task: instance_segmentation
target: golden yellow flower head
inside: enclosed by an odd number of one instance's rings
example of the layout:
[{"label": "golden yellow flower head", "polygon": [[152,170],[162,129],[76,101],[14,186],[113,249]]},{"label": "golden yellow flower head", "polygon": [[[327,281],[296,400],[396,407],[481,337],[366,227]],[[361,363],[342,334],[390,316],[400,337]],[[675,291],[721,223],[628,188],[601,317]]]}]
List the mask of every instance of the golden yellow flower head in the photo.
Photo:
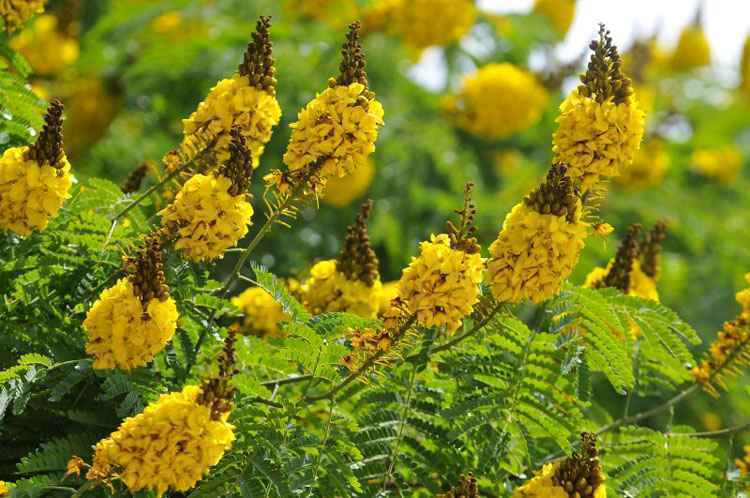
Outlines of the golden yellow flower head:
[{"label": "golden yellow flower head", "polygon": [[212,149],[200,157],[201,172],[205,172],[214,166],[225,162],[230,157],[231,130],[238,127],[252,154],[254,169],[258,166],[266,144],[270,140],[273,128],[280,120],[281,110],[275,96],[275,69],[269,32],[270,18],[263,16],[258,19],[256,30],[253,34],[237,73],[230,78],[219,81],[210,91],[206,98],[192,115],[183,121],[184,138],[181,147],[181,154],[188,159],[197,158],[208,146]]},{"label": "golden yellow flower head", "polygon": [[243,136],[235,129],[232,133],[231,156],[220,170],[206,175],[196,174],[185,183],[177,194],[172,204],[159,213],[163,224],[176,230],[178,236],[175,247],[183,253],[186,258],[195,261],[212,260],[223,256],[226,250],[236,245],[239,240],[247,234],[253,212],[247,192],[248,182],[252,169],[249,151],[245,148]]},{"label": "golden yellow flower head", "polygon": [[558,462],[546,464],[533,478],[515,490],[512,496],[517,498],[606,498],[606,488],[604,484],[605,477],[602,472],[596,447],[596,436],[589,433],[582,433],[582,439],[581,450],[570,457]]},{"label": "golden yellow flower head", "polygon": [[0,17],[4,23],[4,28],[7,33],[12,32],[19,28],[29,19],[35,14],[43,12],[46,0],[0,0]]},{"label": "golden yellow flower head", "polygon": [[547,93],[532,74],[512,64],[506,63],[486,65],[466,78],[457,95],[447,100],[446,110],[453,118],[458,126],[476,135],[492,139],[499,139],[527,129],[538,122],[547,100]]},{"label": "golden yellow flower head", "polygon": [[126,277],[121,279],[113,286],[103,291],[88,313],[83,325],[89,336],[85,351],[94,357],[93,367],[99,369],[119,368],[129,370],[148,364],[160,352],[175,333],[178,316],[175,301],[170,297],[164,274],[162,248],[157,234],[149,236],[134,256],[125,258]]},{"label": "golden yellow flower head", "polygon": [[460,222],[458,226],[449,221],[447,234],[432,235],[429,241],[420,242],[420,256],[413,257],[408,267],[404,269],[399,284],[399,298],[416,317],[418,323],[426,327],[444,327],[447,332],[454,332],[460,325],[462,320],[472,312],[479,299],[479,284],[481,283],[485,265],[480,253],[480,247],[477,242],[474,221],[476,210],[471,200],[472,184],[466,185],[463,209],[458,211]]},{"label": "golden yellow flower head", "polygon": [[43,76],[56,76],[76,60],[79,54],[79,48],[78,41],[72,36],[61,31],[58,25],[58,20],[54,15],[45,14],[36,18],[30,27],[11,40],[11,47],[25,57],[31,66],[35,74]]},{"label": "golden yellow flower head", "polygon": [[576,0],[535,0],[534,7],[534,12],[547,18],[552,24],[558,34],[562,37],[567,33],[575,15],[576,9]]},{"label": "golden yellow flower head", "polygon": [[382,287],[379,298],[379,303],[378,315],[383,316],[390,308],[391,310],[392,300],[398,296],[399,282],[397,281],[382,283]]},{"label": "golden yellow flower head", "polygon": [[366,223],[372,208],[372,200],[363,204],[355,224],[349,226],[342,250],[337,260],[328,260],[319,262],[312,267],[309,278],[301,287],[302,301],[313,314],[338,311],[348,311],[364,317],[374,317],[379,311],[381,286],[378,268],[379,262],[370,244]]},{"label": "golden yellow flower head", "polygon": [[495,298],[500,301],[516,303],[526,299],[539,303],[552,297],[559,292],[563,281],[571,274],[576,264],[588,233],[589,224],[583,220],[582,206],[563,165],[554,165],[548,173],[545,183],[532,192],[508,214],[497,238],[490,247],[490,259],[488,263],[488,280]]},{"label": "golden yellow flower head", "polygon": [[356,199],[361,197],[369,188],[375,175],[375,166],[373,160],[369,158],[357,168],[349,175],[344,177],[333,177],[327,180],[325,191],[321,199],[325,203],[337,207],[342,207],[348,205]]},{"label": "golden yellow flower head", "polygon": [[681,33],[676,47],[672,56],[672,66],[675,70],[684,71],[695,69],[709,65],[711,61],[711,48],[702,26],[702,10],[699,8],[692,24],[685,27]]},{"label": "golden yellow flower head", "polygon": [[0,497],[4,497],[10,493],[10,489],[8,485],[9,484],[4,481],[0,481]]},{"label": "golden yellow flower head", "polygon": [[691,157],[691,168],[710,179],[720,183],[730,183],[736,179],[742,169],[743,161],[743,157],[739,148],[735,145],[727,145],[718,147],[698,149],[694,151]]},{"label": "golden yellow flower head", "polygon": [[364,56],[359,40],[359,22],[351,23],[342,52],[341,74],[338,78],[329,80],[329,87],[319,94],[300,111],[297,122],[291,124],[292,136],[283,160],[290,170],[286,173],[273,172],[266,179],[281,188],[285,182],[308,185],[317,193],[322,193],[327,178],[348,176],[365,164],[369,155],[374,151],[379,128],[383,123],[383,108],[368,87]]},{"label": "golden yellow flower head", "polygon": [[624,76],[621,70],[621,60],[609,34],[602,24],[599,34],[599,40],[591,43],[592,54],[587,71],[581,78],[582,84],[567,97],[560,107],[560,115],[556,120],[558,127],[553,136],[553,150],[555,161],[568,164],[568,176],[579,181],[584,189],[589,189],[602,179],[617,176],[621,170],[631,164],[639,147],[644,130],[645,116],[633,95],[630,80]]},{"label": "golden yellow flower head", "polygon": [[266,336],[278,336],[281,332],[280,323],[289,320],[289,316],[284,312],[282,306],[265,289],[258,287],[250,287],[237,296],[232,299],[232,304],[241,309],[244,314],[244,319],[241,330],[263,337]]},{"label": "golden yellow flower head", "polygon": [[45,124],[34,145],[8,148],[0,158],[0,229],[6,229],[23,236],[29,235],[33,230],[44,230],[52,217],[57,215],[63,203],[69,196],[69,190],[72,184],[71,168],[63,149],[62,120],[63,105],[55,100],[50,104],[45,117]]},{"label": "golden yellow flower head", "polygon": [[742,458],[736,458],[735,463],[741,476],[743,477],[747,476],[750,472],[750,444],[743,447],[744,455]]},{"label": "golden yellow flower head", "polygon": [[660,184],[668,169],[670,160],[670,156],[663,141],[658,138],[653,138],[644,144],[636,153],[632,164],[627,168],[625,168],[621,175],[615,178],[616,183],[628,189],[639,190]]}]

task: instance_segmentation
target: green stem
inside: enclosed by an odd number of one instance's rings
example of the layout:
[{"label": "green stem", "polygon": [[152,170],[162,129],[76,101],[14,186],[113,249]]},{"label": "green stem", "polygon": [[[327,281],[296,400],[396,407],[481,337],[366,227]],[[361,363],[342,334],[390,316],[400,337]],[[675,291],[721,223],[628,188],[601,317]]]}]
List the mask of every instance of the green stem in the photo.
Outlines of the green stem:
[{"label": "green stem", "polygon": [[416,381],[416,375],[417,367],[414,363],[411,368],[409,386],[403,412],[401,416],[399,430],[390,455],[389,456],[387,461],[386,472],[383,481],[383,493],[392,479],[396,461],[398,457],[400,444],[406,427],[406,420],[411,409],[411,401],[413,394]]}]

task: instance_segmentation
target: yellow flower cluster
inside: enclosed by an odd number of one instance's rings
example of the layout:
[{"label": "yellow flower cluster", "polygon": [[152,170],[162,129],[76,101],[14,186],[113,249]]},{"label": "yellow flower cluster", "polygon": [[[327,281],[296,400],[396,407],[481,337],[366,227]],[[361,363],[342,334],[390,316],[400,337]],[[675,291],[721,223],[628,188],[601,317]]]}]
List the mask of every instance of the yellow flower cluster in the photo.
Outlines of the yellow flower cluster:
[{"label": "yellow flower cluster", "polygon": [[645,143],[636,153],[633,162],[630,167],[624,169],[621,175],[616,178],[616,182],[626,188],[631,189],[643,189],[657,185],[660,183],[666,173],[669,166],[670,156],[662,140],[655,138]]},{"label": "yellow flower cluster", "polygon": [[533,12],[548,18],[560,36],[565,36],[574,18],[576,10],[576,0],[535,0]]},{"label": "yellow flower cluster", "polygon": [[739,470],[740,476],[745,477],[750,473],[750,445],[746,445],[743,449],[746,454],[741,458],[737,458],[735,461],[736,466]]},{"label": "yellow flower cluster", "polygon": [[214,164],[221,164],[229,158],[230,130],[238,126],[252,154],[253,167],[257,168],[266,143],[270,140],[273,128],[280,121],[281,109],[274,95],[265,90],[252,86],[247,76],[236,74],[231,78],[221,80],[212,88],[204,101],[200,103],[196,111],[188,118],[183,121],[184,139],[181,146],[183,153],[188,157],[195,157],[205,145],[206,140],[216,140],[213,150]]},{"label": "yellow flower cluster", "polygon": [[[513,498],[569,498],[574,495],[569,494],[563,487],[555,483],[555,475],[560,463],[551,463],[545,465],[541,471],[533,478],[515,490],[513,494]],[[593,498],[606,498],[606,487],[600,484],[593,492]]]},{"label": "yellow flower cluster", "polygon": [[[750,323],[750,288],[747,288],[738,292],[736,295],[736,299],[738,303],[742,306],[741,317],[749,321]],[[750,284],[750,273],[745,275],[745,279],[748,284]]]},{"label": "yellow flower cluster", "polygon": [[157,298],[151,299],[145,307],[136,293],[130,278],[122,278],[113,286],[103,291],[88,313],[83,325],[89,336],[85,351],[94,357],[93,367],[99,369],[119,368],[128,370],[148,364],[164,347],[175,333],[178,314],[175,302],[171,297],[163,301]]},{"label": "yellow flower cluster", "polygon": [[5,31],[8,32],[14,31],[21,26],[30,18],[35,14],[43,12],[46,0],[0,0],[0,18],[3,19]]},{"label": "yellow flower cluster", "polygon": [[741,152],[737,146],[733,145],[727,145],[722,147],[699,149],[694,151],[691,157],[691,162],[692,168],[708,178],[721,183],[729,183],[736,179],[743,165],[743,157]]},{"label": "yellow flower cluster", "polygon": [[5,496],[10,493],[10,489],[5,481],[0,481],[0,497],[1,497]]},{"label": "yellow flower cluster", "polygon": [[[656,301],[660,301],[655,280],[644,273],[639,260],[633,260],[630,272],[628,273],[629,279],[627,294],[633,296]],[[610,260],[606,268],[598,267],[594,268],[587,276],[583,287],[594,288],[609,273],[615,260]]]},{"label": "yellow flower cluster", "polygon": [[106,83],[101,77],[93,75],[85,75],[72,79],[66,86],[64,92],[66,102],[68,102],[66,119],[64,125],[66,132],[66,146],[72,158],[80,157],[93,144],[102,138],[119,111],[121,104],[121,99],[108,88]]},{"label": "yellow flower cluster", "polygon": [[500,301],[516,303],[528,298],[537,303],[548,299],[558,293],[562,283],[572,272],[576,264],[588,233],[588,224],[581,220],[581,208],[579,203],[575,217],[571,222],[566,215],[541,214],[525,203],[518,203],[505,218],[502,230],[489,249],[491,257],[488,264],[488,276],[493,295]]},{"label": "yellow flower cluster", "polygon": [[10,230],[25,237],[35,230],[43,230],[59,211],[63,203],[69,196],[69,190],[72,184],[71,167],[63,152],[61,163],[57,165],[40,164],[28,156],[29,146],[8,148],[0,158],[0,228]]},{"label": "yellow flower cluster", "polygon": [[202,387],[191,385],[179,392],[163,395],[140,414],[126,419],[114,433],[96,445],[93,465],[88,475],[89,479],[117,475],[132,493],[144,490],[154,491],[159,498],[170,489],[180,492],[188,491],[218,462],[234,440],[233,426],[227,422],[229,412],[214,420],[210,409],[199,402],[202,391]]},{"label": "yellow flower cluster", "polygon": [[324,179],[330,177],[343,177],[364,166],[368,157],[374,150],[379,128],[383,123],[383,108],[362,83],[356,82],[347,85],[333,85],[325,90],[303,108],[298,115],[298,121],[290,125],[293,131],[289,145],[282,159],[291,171],[300,170],[318,163],[320,177]]},{"label": "yellow flower cluster", "polygon": [[335,27],[340,27],[350,20],[358,17],[358,8],[356,0],[289,0],[284,6],[286,12],[292,16],[300,16],[319,21],[324,21]]},{"label": "yellow flower cluster", "polygon": [[547,93],[532,74],[512,64],[502,63],[486,65],[465,79],[459,93],[447,101],[447,110],[453,117],[459,127],[476,135],[492,139],[504,138],[529,128],[539,120],[547,99]]},{"label": "yellow flower cluster", "polygon": [[212,173],[207,175],[196,174],[185,183],[177,194],[173,203],[159,213],[165,226],[173,224],[177,227],[179,236],[175,245],[189,259],[195,261],[211,260],[221,257],[227,249],[234,246],[241,238],[247,234],[253,213],[253,209],[244,192],[233,196],[229,191],[232,186],[232,180],[218,173]]},{"label": "yellow flower cluster", "polygon": [[604,178],[617,176],[621,170],[632,163],[636,152],[639,148],[644,129],[645,116],[632,94],[619,104],[610,98],[601,103],[593,98],[581,95],[579,90],[574,90],[562,103],[560,109],[561,113],[557,119],[558,128],[553,137],[554,160],[569,165],[568,175],[575,179],[580,179],[584,188],[589,188]]},{"label": "yellow flower cluster", "polygon": [[375,175],[375,166],[372,160],[368,158],[356,169],[351,174],[344,177],[333,177],[327,180],[325,191],[321,199],[325,203],[337,207],[342,207],[348,205],[354,200],[362,196],[369,188]]},{"label": "yellow flower cluster", "polygon": [[45,76],[55,76],[77,59],[79,54],[78,40],[58,30],[58,20],[54,15],[46,14],[37,17],[29,28],[24,30],[11,41],[11,47],[25,57],[33,69],[35,74]]},{"label": "yellow flower cluster", "polygon": [[676,47],[672,56],[672,67],[676,70],[683,71],[695,69],[709,65],[711,61],[711,49],[707,38],[701,25],[690,25],[685,27],[681,33]]},{"label": "yellow flower cluster", "polygon": [[415,314],[418,322],[425,327],[444,327],[449,332],[455,331],[460,325],[463,318],[471,313],[479,298],[479,285],[482,280],[485,263],[478,252],[471,254],[451,246],[451,240],[448,234],[431,235],[430,240],[421,242],[419,257],[413,257],[408,267],[404,269],[399,284],[399,296],[407,305],[411,313]]},{"label": "yellow flower cluster", "polygon": [[381,289],[382,285],[378,278],[371,287],[361,280],[350,280],[341,272],[337,269],[338,263],[335,259],[317,262],[310,270],[310,277],[302,284],[300,291],[304,305],[312,314],[318,314],[326,312],[347,311],[363,317],[375,317],[379,309]]},{"label": "yellow flower cluster", "polygon": [[232,299],[232,304],[241,309],[244,314],[244,320],[242,326],[242,330],[261,336],[274,336],[279,335],[281,331],[279,325],[282,322],[289,320],[288,316],[283,310],[282,306],[265,290],[259,287],[250,287],[237,296]]}]

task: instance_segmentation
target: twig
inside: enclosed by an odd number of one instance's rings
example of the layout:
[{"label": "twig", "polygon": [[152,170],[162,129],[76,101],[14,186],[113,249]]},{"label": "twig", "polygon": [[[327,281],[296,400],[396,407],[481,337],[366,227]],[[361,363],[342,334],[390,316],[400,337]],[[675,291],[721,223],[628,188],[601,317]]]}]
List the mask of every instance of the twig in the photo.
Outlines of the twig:
[{"label": "twig", "polygon": [[266,387],[280,386],[281,385],[290,384],[304,381],[313,377],[311,374],[305,374],[297,376],[293,377],[290,377],[263,382],[262,385]]},{"label": "twig", "polygon": [[750,429],[750,422],[746,422],[741,424],[731,427],[714,431],[687,433],[679,433],[669,432],[664,435],[668,437],[681,436],[693,437],[714,438],[721,438],[725,436],[731,436],[740,432]]}]

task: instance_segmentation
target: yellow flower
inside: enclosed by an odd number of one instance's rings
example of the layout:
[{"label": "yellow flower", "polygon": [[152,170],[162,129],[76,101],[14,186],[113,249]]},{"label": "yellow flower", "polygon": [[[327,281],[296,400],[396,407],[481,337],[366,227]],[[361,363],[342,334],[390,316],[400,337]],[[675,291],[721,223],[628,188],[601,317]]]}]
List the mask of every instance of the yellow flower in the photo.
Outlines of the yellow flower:
[{"label": "yellow flower", "polygon": [[88,148],[102,138],[119,111],[121,104],[120,98],[111,91],[101,77],[94,75],[85,75],[72,79],[64,90],[67,107],[67,118],[64,123],[64,127],[66,135],[66,145],[72,158],[81,157]]},{"label": "yellow flower", "polygon": [[669,166],[670,157],[662,140],[654,138],[643,145],[636,153],[632,164],[622,172],[620,176],[616,177],[616,182],[626,188],[631,189],[642,189],[657,185],[661,182]]},{"label": "yellow flower", "polygon": [[369,188],[375,174],[375,167],[373,161],[368,158],[356,169],[349,175],[344,177],[334,177],[329,179],[326,184],[326,189],[321,199],[324,202],[333,206],[340,207],[346,206],[356,199],[362,196]]},{"label": "yellow flower", "polygon": [[302,109],[298,116],[298,121],[290,125],[293,131],[289,145],[282,159],[291,171],[301,170],[316,163],[320,165],[319,174],[322,178],[335,177],[343,177],[352,173],[357,169],[365,166],[368,157],[374,150],[379,128],[383,123],[383,108],[362,83],[355,82],[348,85],[335,85],[326,89]]},{"label": "yellow flower", "polygon": [[279,325],[282,322],[289,320],[288,316],[283,310],[282,306],[265,290],[259,287],[250,287],[237,296],[232,299],[232,304],[241,309],[244,314],[243,330],[262,336],[274,336],[279,335],[281,331]]},{"label": "yellow flower", "polygon": [[46,14],[37,17],[29,28],[23,31],[11,41],[11,47],[25,57],[33,69],[35,74],[45,76],[55,76],[77,59],[79,54],[79,47],[76,39],[58,30],[58,20],[54,15]]},{"label": "yellow flower", "polygon": [[0,497],[7,496],[10,492],[10,490],[7,483],[4,481],[0,481]]},{"label": "yellow flower", "polygon": [[29,235],[32,231],[45,229],[51,218],[57,215],[63,203],[69,196],[69,190],[72,184],[71,167],[63,150],[62,135],[62,104],[58,101],[53,101],[48,108],[44,126],[37,139],[36,143],[30,146],[8,148],[0,158],[0,229],[7,229],[23,236]]},{"label": "yellow flower", "polygon": [[94,368],[101,369],[119,368],[128,370],[148,364],[164,347],[175,333],[178,314],[174,300],[170,298],[163,300],[152,298],[145,307],[138,296],[130,279],[122,278],[113,286],[103,291],[88,313],[83,325],[89,336],[85,351],[94,357]]},{"label": "yellow flower", "polygon": [[[629,284],[627,294],[633,296],[656,301],[659,301],[658,292],[656,286],[656,282],[642,271],[640,261],[634,259],[629,275]],[[591,288],[595,288],[606,276],[611,270],[614,260],[611,260],[605,268],[599,267],[594,268],[587,276],[583,287]]]},{"label": "yellow flower", "polygon": [[216,418],[212,417],[212,409],[201,403],[202,386],[189,385],[180,392],[163,395],[138,415],[125,419],[116,431],[96,445],[93,466],[86,478],[97,479],[107,476],[118,476],[132,493],[144,490],[154,491],[159,498],[168,490],[183,492],[190,490],[222,457],[231,446],[234,439],[233,426],[227,422],[229,411]]},{"label": "yellow flower", "polygon": [[501,63],[484,66],[464,80],[463,85],[456,96],[448,100],[448,112],[453,115],[458,126],[476,135],[492,139],[504,138],[529,128],[539,120],[547,99],[547,93],[532,74],[518,67],[508,63]]},{"label": "yellow flower", "polygon": [[448,234],[431,235],[430,240],[421,242],[419,257],[413,257],[408,267],[404,269],[399,284],[399,297],[406,302],[410,312],[415,314],[418,322],[425,327],[444,327],[449,332],[455,331],[460,325],[463,318],[471,313],[479,298],[479,287],[484,269],[484,263],[478,251],[471,254],[451,246],[451,240]]},{"label": "yellow flower", "polygon": [[[554,477],[559,465],[558,463],[544,465],[543,469],[532,479],[514,491],[513,498],[569,498],[571,495],[561,486],[555,483]],[[593,498],[606,498],[606,488],[603,484],[598,486],[594,492]]]},{"label": "yellow flower", "polygon": [[252,206],[247,199],[247,194],[232,195],[229,191],[232,186],[232,181],[218,172],[207,175],[196,174],[185,183],[177,194],[173,203],[159,213],[165,226],[173,224],[178,228],[179,237],[175,245],[188,259],[195,261],[211,260],[221,257],[227,249],[236,245],[239,240],[247,234],[253,212]]},{"label": "yellow flower", "polygon": [[735,463],[739,471],[741,477],[746,477],[750,472],[750,445],[746,445],[743,449],[745,453],[743,457],[735,460]]},{"label": "yellow flower", "polygon": [[556,120],[558,127],[553,137],[553,151],[556,161],[569,165],[568,173],[572,178],[579,179],[585,188],[589,188],[604,178],[617,176],[621,172],[621,168],[627,168],[633,161],[636,152],[639,148],[644,129],[645,115],[640,109],[634,96],[629,96],[624,102],[617,104],[611,98],[602,103],[590,97],[580,95],[579,90],[574,90],[561,104],[560,115]]},{"label": "yellow flower", "polygon": [[284,6],[286,12],[293,16],[300,16],[319,21],[324,21],[333,27],[339,27],[343,26],[350,20],[358,17],[358,8],[356,0],[289,0]]},{"label": "yellow flower", "polygon": [[739,174],[743,164],[743,157],[741,152],[737,146],[733,145],[726,145],[720,147],[699,149],[693,152],[691,159],[692,168],[708,178],[721,183],[729,183],[736,179]]},{"label": "yellow flower", "polygon": [[684,71],[699,68],[709,65],[711,61],[711,49],[707,38],[701,25],[689,25],[684,28],[679,37],[678,43],[672,56],[672,66],[675,70]]},{"label": "yellow flower", "polygon": [[739,88],[745,95],[750,96],[750,36],[745,38],[740,64],[740,84]]},{"label": "yellow flower", "polygon": [[0,0],[0,17],[4,22],[5,31],[10,32],[14,31],[20,27],[30,18],[35,14],[43,12],[46,0]]},{"label": "yellow flower", "polygon": [[576,0],[536,0],[534,4],[534,12],[548,18],[560,36],[564,37],[568,30],[574,18],[576,10]]},{"label": "yellow flower", "polygon": [[310,276],[302,285],[300,290],[303,303],[308,310],[314,314],[320,314],[326,312],[347,311],[363,317],[375,317],[379,307],[380,301],[379,297],[382,285],[379,279],[375,280],[371,286],[359,279],[348,279],[338,268],[339,263],[335,260],[325,260],[317,263],[310,269]]},{"label": "yellow flower", "polygon": [[384,315],[387,311],[391,309],[391,301],[398,296],[399,292],[399,281],[393,281],[391,282],[383,283],[382,288],[380,294],[380,300],[378,312],[378,315]]},{"label": "yellow flower", "polygon": [[[736,299],[738,303],[742,306],[741,316],[746,319],[750,321],[750,288],[738,292],[736,295]],[[745,275],[745,279],[748,284],[750,284],[750,273]]]}]

